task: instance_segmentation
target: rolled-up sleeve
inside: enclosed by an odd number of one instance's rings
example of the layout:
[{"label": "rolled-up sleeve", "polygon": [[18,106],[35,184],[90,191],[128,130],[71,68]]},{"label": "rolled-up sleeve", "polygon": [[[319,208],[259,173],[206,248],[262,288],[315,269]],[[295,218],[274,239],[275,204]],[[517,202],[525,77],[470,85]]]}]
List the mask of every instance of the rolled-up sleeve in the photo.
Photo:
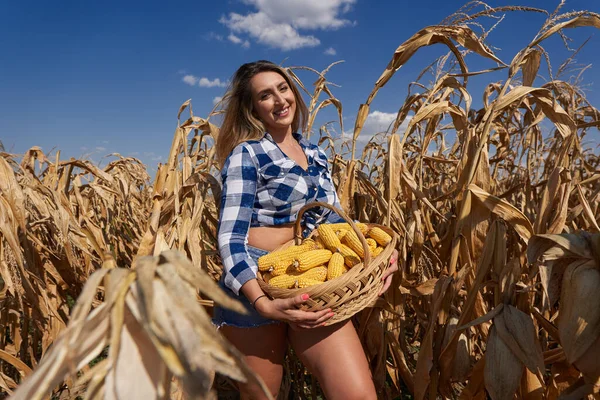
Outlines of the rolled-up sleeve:
[{"label": "rolled-up sleeve", "polygon": [[252,217],[257,187],[257,169],[253,159],[247,148],[242,143],[234,149],[228,158],[222,170],[222,180],[223,184],[218,233],[218,243],[224,269],[224,284],[238,295],[242,285],[252,279],[256,278],[257,270],[257,265],[248,253],[247,244],[247,239]]}]

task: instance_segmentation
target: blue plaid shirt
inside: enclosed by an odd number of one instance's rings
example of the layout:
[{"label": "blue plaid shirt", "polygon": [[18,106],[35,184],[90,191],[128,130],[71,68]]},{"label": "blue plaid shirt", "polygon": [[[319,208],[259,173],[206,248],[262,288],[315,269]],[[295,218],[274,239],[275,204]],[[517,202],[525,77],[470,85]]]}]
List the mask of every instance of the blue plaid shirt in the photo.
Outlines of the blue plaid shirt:
[{"label": "blue plaid shirt", "polygon": [[[223,186],[220,211],[220,220],[218,232],[218,242],[224,268],[224,284],[238,295],[241,286],[249,280],[256,278],[257,265],[247,252],[247,235],[250,227],[282,225],[296,221],[298,211],[306,204],[316,201],[325,202],[341,208],[330,173],[326,153],[316,145],[310,143],[298,133],[292,134],[305,152],[309,168],[305,170],[282,152],[268,132],[262,139],[243,142],[236,147],[228,157],[221,172]],[[309,230],[324,222],[338,222],[343,220],[335,213],[320,206],[304,213],[302,222]]]}]

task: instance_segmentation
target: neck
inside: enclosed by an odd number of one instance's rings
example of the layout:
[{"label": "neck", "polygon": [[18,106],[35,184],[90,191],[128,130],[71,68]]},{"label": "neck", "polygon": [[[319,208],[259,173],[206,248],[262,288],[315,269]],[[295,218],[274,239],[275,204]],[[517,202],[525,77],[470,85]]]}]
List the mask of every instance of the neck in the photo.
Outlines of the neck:
[{"label": "neck", "polygon": [[291,126],[284,130],[272,130],[274,131],[269,130],[269,133],[277,144],[286,143],[290,143],[290,141],[294,141],[295,140],[292,134],[292,131]]}]

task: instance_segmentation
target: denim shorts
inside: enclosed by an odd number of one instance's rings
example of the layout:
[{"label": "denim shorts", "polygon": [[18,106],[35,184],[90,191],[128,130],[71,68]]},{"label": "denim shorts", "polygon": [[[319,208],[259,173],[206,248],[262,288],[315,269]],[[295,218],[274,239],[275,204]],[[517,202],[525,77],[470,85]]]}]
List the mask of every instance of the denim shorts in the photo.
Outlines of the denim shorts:
[{"label": "denim shorts", "polygon": [[[248,328],[261,326],[280,322],[280,321],[269,319],[262,316],[253,308],[250,302],[245,295],[241,292],[237,295],[224,285],[224,272],[219,282],[219,286],[228,296],[241,302],[248,312],[248,315],[242,315],[226,308],[215,305],[212,322],[217,328],[225,325],[240,328]],[[250,246],[247,246],[250,257],[256,262],[258,258],[268,253],[267,251]]]}]

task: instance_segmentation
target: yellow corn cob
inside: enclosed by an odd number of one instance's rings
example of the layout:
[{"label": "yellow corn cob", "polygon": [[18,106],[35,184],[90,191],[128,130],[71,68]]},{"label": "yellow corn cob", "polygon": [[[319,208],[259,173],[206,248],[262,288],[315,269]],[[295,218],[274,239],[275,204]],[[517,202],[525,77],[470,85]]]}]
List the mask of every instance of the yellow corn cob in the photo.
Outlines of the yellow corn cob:
[{"label": "yellow corn cob", "polygon": [[341,253],[337,252],[332,255],[327,268],[327,280],[330,280],[342,275],[346,270],[344,263],[344,258]]},{"label": "yellow corn cob", "polygon": [[270,273],[274,276],[279,276],[291,272],[289,271],[294,271],[294,268],[290,266],[292,266],[292,262],[277,262],[277,263],[269,268],[268,271]]},{"label": "yellow corn cob", "polygon": [[346,245],[342,243],[339,249],[339,253],[343,256],[345,265],[351,268],[362,261],[360,259],[359,257],[351,248]]},{"label": "yellow corn cob", "polygon": [[324,282],[327,276],[327,267],[323,266],[319,266],[302,273],[295,272],[287,273],[271,277],[269,281],[268,280],[269,285],[280,288],[303,287],[302,285],[307,285],[306,282],[315,282],[319,283]]},{"label": "yellow corn cob", "polygon": [[378,244],[384,247],[391,242],[392,238],[390,235],[380,228],[379,227],[375,227],[371,229],[370,229],[368,233],[369,237],[374,239]]},{"label": "yellow corn cob", "polygon": [[350,231],[344,236],[343,241],[343,243],[347,245],[349,247],[362,259],[364,259],[364,250],[360,240],[354,231]]},{"label": "yellow corn cob", "polygon": [[350,225],[348,223],[344,222],[342,223],[336,223],[328,224],[334,231],[339,230],[344,230],[351,229]]},{"label": "yellow corn cob", "polygon": [[370,253],[371,255],[373,252],[377,247],[377,243],[374,239],[370,238],[367,238],[366,241],[368,245]]},{"label": "yellow corn cob", "polygon": [[328,262],[331,257],[332,253],[331,251],[324,249],[308,251],[296,256],[295,260],[294,265],[299,272],[303,272],[315,267],[322,265]]},{"label": "yellow corn cob", "polygon": [[258,269],[261,271],[267,271],[271,268],[281,264],[290,263],[294,262],[295,256],[303,253],[309,250],[312,250],[314,246],[314,241],[310,241],[309,243],[298,246],[291,246],[285,249],[281,250],[274,251],[263,256],[258,259]]},{"label": "yellow corn cob", "polygon": [[317,230],[319,234],[319,237],[327,249],[333,252],[337,250],[341,244],[339,239],[336,235],[333,229],[327,224],[322,224],[318,226]]},{"label": "yellow corn cob", "polygon": [[301,246],[306,246],[307,250],[314,250],[323,248],[322,245],[322,244],[316,242],[315,240],[308,238],[309,239],[305,239],[302,243]]},{"label": "yellow corn cob", "polygon": [[297,279],[295,287],[299,288],[303,288],[320,284],[322,282],[317,280],[308,278],[302,278],[304,277]]},{"label": "yellow corn cob", "polygon": [[335,232],[337,236],[340,241],[342,240],[344,235],[350,230],[346,229],[339,229],[341,230],[336,230]]},{"label": "yellow corn cob", "polygon": [[328,267],[324,266],[319,266],[302,273],[293,273],[290,275],[295,275],[299,278],[310,279],[322,282],[326,281],[328,271]]},{"label": "yellow corn cob", "polygon": [[308,240],[312,240],[314,241],[315,245],[315,249],[325,249],[325,246],[322,241],[320,237],[318,237],[313,240],[313,239],[305,239]]},{"label": "yellow corn cob", "polygon": [[270,279],[269,281],[269,285],[274,287],[279,288],[287,289],[295,286],[298,279],[298,276],[288,275],[289,274],[284,274],[282,275],[276,276]]},{"label": "yellow corn cob", "polygon": [[[341,230],[352,230],[352,227],[347,223],[336,223],[332,224],[328,224],[334,231]],[[365,223],[361,223],[357,222],[358,223],[355,223],[361,232],[361,233],[366,234],[369,229],[367,225]]]},{"label": "yellow corn cob", "polygon": [[378,246],[372,252],[372,257],[377,257],[384,249],[384,247]]}]

